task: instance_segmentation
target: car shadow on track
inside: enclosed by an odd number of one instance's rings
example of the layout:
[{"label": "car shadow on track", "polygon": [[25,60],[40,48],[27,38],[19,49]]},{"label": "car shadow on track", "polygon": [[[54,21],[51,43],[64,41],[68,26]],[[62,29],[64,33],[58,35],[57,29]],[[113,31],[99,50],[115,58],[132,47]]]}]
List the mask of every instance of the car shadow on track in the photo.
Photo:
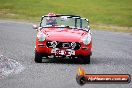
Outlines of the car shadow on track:
[{"label": "car shadow on track", "polygon": [[50,60],[46,62],[42,62],[42,64],[53,64],[51,63],[58,64],[72,64],[75,65],[73,64],[78,65],[87,65],[87,63],[84,63],[79,60],[74,59],[76,60],[70,59],[54,59]]},{"label": "car shadow on track", "polygon": [[58,59],[60,60],[57,59],[55,60],[53,60],[47,63],[51,63],[64,64],[84,64],[82,63],[81,62],[77,60],[67,59]]},{"label": "car shadow on track", "polygon": [[[91,61],[90,64],[94,65],[102,65],[100,64],[105,65],[131,65],[132,59],[127,59],[129,58],[125,59],[127,58],[115,58],[105,57],[107,58],[101,57],[91,57]],[[58,64],[71,64],[75,65],[73,64],[78,65],[89,65],[89,64],[85,64],[79,61],[80,60],[66,59],[53,59],[53,60],[46,62],[42,62],[43,65],[45,63],[48,64],[52,63],[51,64],[53,63]],[[33,63],[36,63],[34,61],[33,59]]]}]

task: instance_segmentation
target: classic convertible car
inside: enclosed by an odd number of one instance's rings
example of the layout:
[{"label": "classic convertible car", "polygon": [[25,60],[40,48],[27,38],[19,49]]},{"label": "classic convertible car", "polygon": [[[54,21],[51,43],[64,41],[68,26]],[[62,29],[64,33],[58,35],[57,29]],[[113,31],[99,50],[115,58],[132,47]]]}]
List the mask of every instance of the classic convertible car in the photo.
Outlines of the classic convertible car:
[{"label": "classic convertible car", "polygon": [[43,61],[45,62],[50,59],[50,60],[53,59],[58,58],[78,60],[83,61],[81,62],[90,64],[90,57],[92,53],[92,49],[91,51],[92,46],[92,42],[90,30],[89,21],[86,19],[79,16],[71,15],[57,15],[53,13],[49,13],[48,15],[42,16],[41,20],[40,25],[39,27],[35,25],[33,25],[33,28],[37,30],[36,44],[35,49],[35,62],[40,63]]}]

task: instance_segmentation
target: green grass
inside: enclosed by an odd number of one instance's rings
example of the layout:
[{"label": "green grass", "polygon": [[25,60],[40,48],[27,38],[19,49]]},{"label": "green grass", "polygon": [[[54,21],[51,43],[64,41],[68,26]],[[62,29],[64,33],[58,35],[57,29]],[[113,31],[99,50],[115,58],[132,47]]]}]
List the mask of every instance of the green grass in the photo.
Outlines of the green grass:
[{"label": "green grass", "polygon": [[53,12],[61,14],[69,14],[80,15],[89,19],[91,23],[91,24],[96,25],[110,25],[128,27],[132,27],[132,1],[130,0],[0,0],[0,18],[20,19],[29,20],[34,21],[32,22],[37,22],[39,21],[41,16],[46,14],[50,12]]}]

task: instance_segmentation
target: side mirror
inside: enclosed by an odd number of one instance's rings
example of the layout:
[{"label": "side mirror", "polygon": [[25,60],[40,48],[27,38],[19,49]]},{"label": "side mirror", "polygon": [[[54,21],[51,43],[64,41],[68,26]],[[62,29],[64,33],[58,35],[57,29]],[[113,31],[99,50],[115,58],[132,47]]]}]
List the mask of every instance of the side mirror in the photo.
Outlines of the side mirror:
[{"label": "side mirror", "polygon": [[33,29],[36,29],[37,31],[38,27],[37,25],[33,25]]}]

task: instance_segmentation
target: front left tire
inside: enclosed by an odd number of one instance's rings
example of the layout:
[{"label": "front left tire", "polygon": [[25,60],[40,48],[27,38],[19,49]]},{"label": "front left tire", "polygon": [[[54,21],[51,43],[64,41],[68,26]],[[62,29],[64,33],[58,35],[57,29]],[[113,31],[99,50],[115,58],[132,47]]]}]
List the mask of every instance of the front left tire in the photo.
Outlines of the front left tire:
[{"label": "front left tire", "polygon": [[80,63],[83,64],[90,64],[90,59],[91,59],[90,55],[86,56],[83,56],[79,58]]},{"label": "front left tire", "polygon": [[84,64],[90,64],[90,60],[91,58],[89,54],[88,56],[87,56],[83,58],[84,62]]}]

